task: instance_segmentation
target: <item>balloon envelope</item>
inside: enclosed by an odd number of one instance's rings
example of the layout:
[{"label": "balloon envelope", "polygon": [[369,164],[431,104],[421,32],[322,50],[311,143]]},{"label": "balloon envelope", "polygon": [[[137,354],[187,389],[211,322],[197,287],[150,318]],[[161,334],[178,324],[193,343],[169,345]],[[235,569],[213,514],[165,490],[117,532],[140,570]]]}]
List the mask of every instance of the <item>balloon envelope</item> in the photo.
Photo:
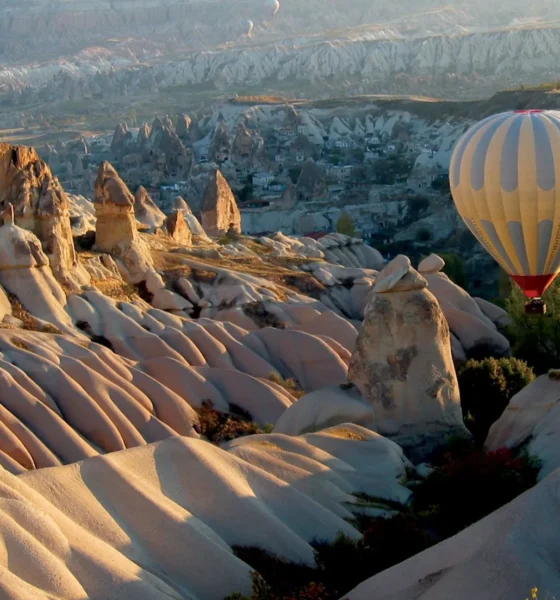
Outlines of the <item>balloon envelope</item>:
[{"label": "balloon envelope", "polygon": [[530,298],[540,297],[556,276],[560,269],[560,112],[526,110],[505,112],[489,117],[469,129],[456,145],[450,164],[450,187],[457,209],[470,231]]},{"label": "balloon envelope", "polygon": [[271,11],[273,16],[277,13],[280,7],[280,4],[279,0],[265,0],[265,7]]}]

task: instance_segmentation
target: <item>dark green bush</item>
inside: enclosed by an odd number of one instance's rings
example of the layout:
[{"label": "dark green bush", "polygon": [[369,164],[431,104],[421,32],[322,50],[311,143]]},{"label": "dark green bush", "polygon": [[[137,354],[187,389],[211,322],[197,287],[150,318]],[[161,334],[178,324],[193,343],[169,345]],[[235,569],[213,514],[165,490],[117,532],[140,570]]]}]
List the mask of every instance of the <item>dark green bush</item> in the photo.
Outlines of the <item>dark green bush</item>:
[{"label": "dark green bush", "polygon": [[414,509],[426,528],[436,532],[441,539],[451,536],[506,504],[535,484],[540,466],[537,460],[527,456],[516,457],[509,448],[491,453],[478,451],[457,459],[449,455],[437,469],[415,490]]},{"label": "dark green bush", "polygon": [[429,229],[425,228],[422,228],[417,231],[416,237],[416,241],[419,242],[427,242],[431,240],[432,238],[432,233]]},{"label": "dark green bush", "polygon": [[[403,561],[430,546],[433,542],[429,534],[421,529],[412,515],[399,515],[390,519],[378,518],[364,518],[361,522],[366,527],[362,540],[355,541],[341,535],[332,543],[318,541],[313,543],[317,567],[313,568],[299,564],[285,561],[258,548],[234,547],[236,556],[251,566],[255,571],[251,600],[337,600],[365,580],[387,568]],[[230,596],[227,600],[250,600],[239,595]]]},{"label": "dark green bush", "polygon": [[462,288],[467,288],[467,278],[466,276],[464,262],[462,258],[456,254],[441,252],[438,255],[446,262],[443,271],[454,283]]},{"label": "dark green bush", "polygon": [[534,380],[535,376],[532,370],[525,362],[515,358],[487,358],[483,360],[469,360],[458,370],[458,378],[461,397],[461,403],[466,425],[470,428],[477,442],[482,443],[486,437],[491,426],[501,415],[514,395]]},{"label": "dark green bush", "polygon": [[350,215],[346,212],[342,212],[339,217],[336,228],[337,232],[344,235],[351,237],[355,237],[356,233],[356,229],[354,221]]}]

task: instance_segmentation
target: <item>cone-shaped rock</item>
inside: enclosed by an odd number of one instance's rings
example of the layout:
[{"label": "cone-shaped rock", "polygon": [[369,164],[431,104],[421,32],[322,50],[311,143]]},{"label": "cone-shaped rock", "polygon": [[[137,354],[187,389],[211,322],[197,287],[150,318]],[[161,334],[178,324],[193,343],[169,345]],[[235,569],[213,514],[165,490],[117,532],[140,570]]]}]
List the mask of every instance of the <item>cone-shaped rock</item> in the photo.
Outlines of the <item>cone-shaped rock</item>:
[{"label": "cone-shaped rock", "polygon": [[95,184],[94,201],[97,221],[96,230],[96,246],[99,251],[110,252],[119,244],[132,242],[137,236],[136,224],[134,212],[134,197],[111,164],[105,161],[100,166]]},{"label": "cone-shaped rock", "polygon": [[384,268],[379,275],[365,311],[364,321],[349,368],[349,380],[359,388],[363,396],[374,408],[379,433],[392,438],[404,447],[414,460],[423,460],[438,447],[444,444],[449,435],[460,434],[468,435],[463,423],[457,379],[452,359],[449,327],[436,299],[428,290],[426,280],[411,267],[409,259],[401,254]]},{"label": "cone-shaped rock", "polygon": [[33,148],[0,144],[0,209],[4,209],[9,204],[13,205],[15,224],[34,233],[40,240],[56,277],[64,283],[73,284],[87,283],[88,277],[80,267],[74,247],[69,214],[69,203],[68,198],[57,178],[53,176],[47,164],[41,160]]},{"label": "cone-shaped rock", "polygon": [[188,246],[192,245],[192,233],[189,226],[186,222],[182,212],[179,210],[175,210],[172,214],[167,217],[165,224],[165,229],[177,244]]},{"label": "cone-shaped rock", "polygon": [[232,231],[239,233],[241,232],[241,216],[232,192],[226,180],[219,170],[214,170],[210,176],[203,198],[201,213],[202,226],[209,235],[218,237]]},{"label": "cone-shaped rock", "polygon": [[136,191],[135,198],[134,209],[136,220],[143,225],[151,229],[161,227],[165,220],[165,215],[155,204],[144,187],[140,186]]}]

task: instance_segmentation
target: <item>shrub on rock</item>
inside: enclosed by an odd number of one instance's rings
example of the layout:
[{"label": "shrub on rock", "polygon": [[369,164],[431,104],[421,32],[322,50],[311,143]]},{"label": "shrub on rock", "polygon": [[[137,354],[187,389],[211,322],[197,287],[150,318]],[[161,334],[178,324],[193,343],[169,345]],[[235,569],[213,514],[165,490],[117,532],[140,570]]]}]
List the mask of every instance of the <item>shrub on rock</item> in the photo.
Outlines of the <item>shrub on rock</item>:
[{"label": "shrub on rock", "polygon": [[460,369],[458,373],[458,378],[461,397],[461,404],[465,421],[477,441],[484,441],[492,424],[499,419],[512,397],[535,379],[534,371],[524,361],[514,358],[488,358],[480,361],[472,359],[466,362]]},{"label": "shrub on rock", "polygon": [[479,451],[457,458],[448,453],[442,463],[415,491],[414,507],[416,514],[420,515],[424,524],[437,532],[441,539],[455,534],[511,501],[519,495],[535,485],[540,466],[537,460],[526,455],[516,456],[510,449],[504,449],[494,452],[486,453]]}]

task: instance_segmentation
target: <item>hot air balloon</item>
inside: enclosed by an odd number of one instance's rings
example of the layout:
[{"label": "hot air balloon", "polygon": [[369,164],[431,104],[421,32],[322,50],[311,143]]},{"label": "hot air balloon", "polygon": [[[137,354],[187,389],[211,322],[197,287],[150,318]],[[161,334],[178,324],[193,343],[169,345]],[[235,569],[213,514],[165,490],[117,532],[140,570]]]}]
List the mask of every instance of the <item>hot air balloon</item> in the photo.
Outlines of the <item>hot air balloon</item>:
[{"label": "hot air balloon", "polygon": [[522,110],[501,113],[485,119],[468,130],[456,145],[450,164],[450,187],[457,209],[469,229],[490,254],[513,279],[531,301],[526,306],[527,312],[544,313],[546,308],[541,298],[560,270],[560,111]]},{"label": "hot air balloon", "polygon": [[253,21],[247,19],[243,21],[243,26],[247,36],[250,36],[254,28],[254,24]]},{"label": "hot air balloon", "polygon": [[280,8],[280,4],[279,0],[265,0],[264,4],[265,4],[266,9],[271,11],[273,17],[276,15]]}]

